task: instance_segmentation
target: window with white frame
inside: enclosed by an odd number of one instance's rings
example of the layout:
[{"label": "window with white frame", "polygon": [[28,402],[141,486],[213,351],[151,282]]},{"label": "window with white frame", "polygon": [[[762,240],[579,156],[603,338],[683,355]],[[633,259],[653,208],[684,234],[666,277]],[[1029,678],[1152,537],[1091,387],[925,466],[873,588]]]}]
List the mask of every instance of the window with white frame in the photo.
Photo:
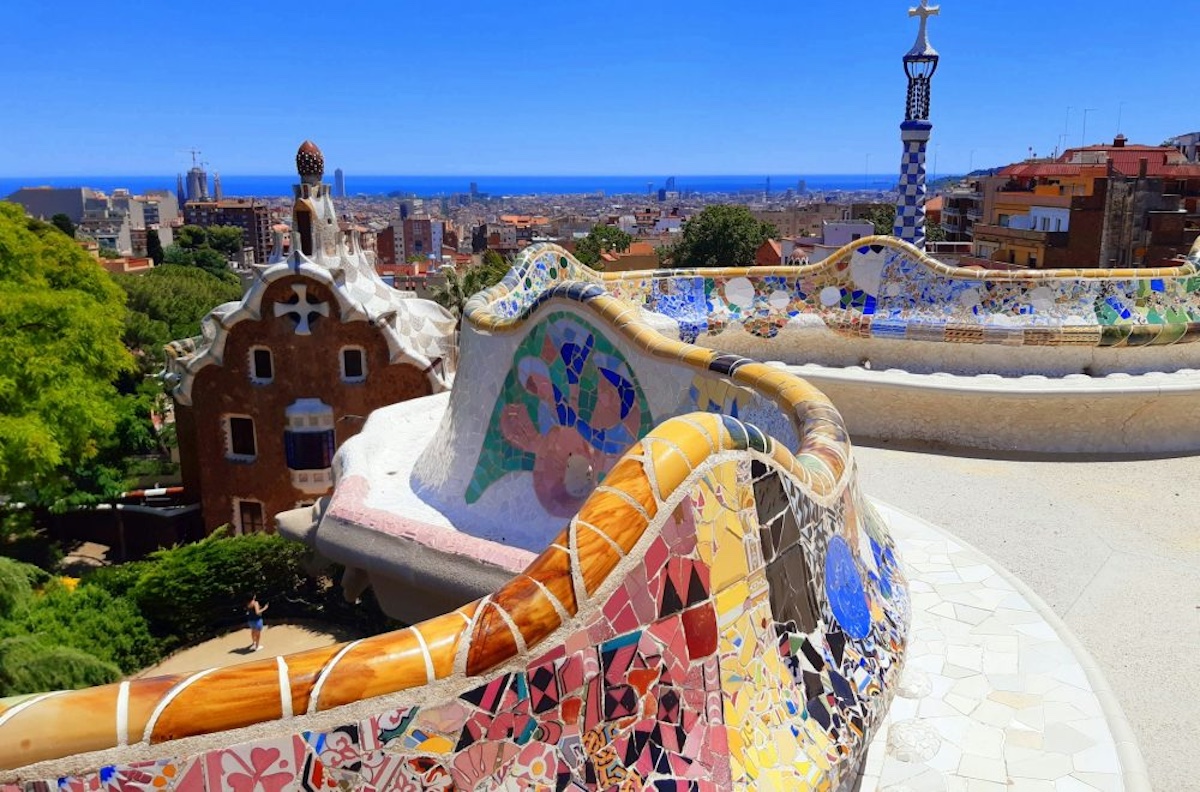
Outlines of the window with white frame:
[{"label": "window with white frame", "polygon": [[365,354],[363,347],[349,346],[341,348],[341,372],[343,381],[352,383],[365,381],[367,376]]},{"label": "window with white frame", "polygon": [[224,418],[225,427],[226,454],[229,459],[241,461],[251,461],[257,457],[257,447],[254,422],[249,416],[239,415],[229,415]]},{"label": "window with white frame", "polygon": [[269,347],[255,346],[250,349],[251,380],[257,384],[267,384],[273,380],[273,356]]}]

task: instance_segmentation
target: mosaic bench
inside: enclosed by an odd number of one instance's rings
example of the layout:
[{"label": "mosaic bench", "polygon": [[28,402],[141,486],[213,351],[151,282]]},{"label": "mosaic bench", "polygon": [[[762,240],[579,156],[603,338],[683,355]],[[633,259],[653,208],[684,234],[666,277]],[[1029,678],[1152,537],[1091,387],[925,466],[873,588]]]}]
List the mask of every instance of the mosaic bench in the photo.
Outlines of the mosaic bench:
[{"label": "mosaic bench", "polygon": [[355,480],[354,443],[341,453],[338,490],[352,483],[342,514],[357,505],[401,514],[419,498],[432,521],[410,531],[409,542],[483,560],[486,552],[528,553],[527,564],[487,595],[401,631],[319,650],[236,666],[0,701],[0,767],[35,788],[90,789],[481,789],[492,788],[621,789],[850,788],[891,699],[903,661],[910,613],[907,590],[886,525],[858,491],[850,444],[838,412],[817,390],[785,371],[666,338],[639,318],[639,312],[586,281],[553,285],[521,312],[507,317],[494,308],[525,279],[527,267],[469,304],[460,367],[433,446],[420,456],[406,481]]}]

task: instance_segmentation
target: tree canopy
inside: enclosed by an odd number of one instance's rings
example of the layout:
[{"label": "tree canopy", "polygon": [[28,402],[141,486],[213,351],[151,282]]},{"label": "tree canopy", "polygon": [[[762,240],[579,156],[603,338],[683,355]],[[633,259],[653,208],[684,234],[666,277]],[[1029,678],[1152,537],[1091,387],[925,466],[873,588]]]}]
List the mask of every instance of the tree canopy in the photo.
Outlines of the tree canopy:
[{"label": "tree canopy", "polygon": [[53,488],[65,473],[97,455],[101,440],[115,432],[121,412],[115,382],[120,374],[133,371],[133,360],[121,341],[125,316],[124,296],[104,270],[72,240],[51,225],[26,218],[21,206],[0,202],[0,495],[24,495],[23,489]]},{"label": "tree canopy", "polygon": [[509,270],[509,264],[501,255],[489,249],[484,255],[480,264],[472,266],[461,272],[449,267],[443,268],[439,273],[445,278],[444,283],[433,287],[432,298],[456,316],[460,327],[466,303],[475,294],[500,282]]},{"label": "tree canopy", "polygon": [[681,237],[666,254],[673,266],[677,268],[750,266],[754,264],[756,252],[763,242],[777,235],[775,225],[757,220],[747,207],[738,205],[710,205],[684,223]]},{"label": "tree canopy", "polygon": [[159,234],[157,229],[152,229],[147,230],[147,256],[151,258],[156,267],[164,263],[164,251]]},{"label": "tree canopy", "polygon": [[156,361],[161,361],[163,347],[173,340],[195,336],[200,332],[200,320],[217,305],[240,299],[243,293],[240,286],[201,268],[167,264],[142,274],[118,274],[112,278],[127,296],[128,319],[126,323],[124,339],[127,346]]},{"label": "tree canopy", "polygon": [[631,235],[615,226],[596,224],[586,236],[575,244],[575,258],[585,265],[598,269],[603,269],[602,254],[609,251],[623,252],[628,250],[635,238]]},{"label": "tree canopy", "polygon": [[51,224],[60,230],[69,237],[74,238],[76,228],[74,224],[66,214],[62,213],[56,213],[50,220]]},{"label": "tree canopy", "polygon": [[231,283],[238,283],[237,276],[229,270],[228,261],[243,248],[243,230],[236,226],[211,226],[207,228],[194,225],[186,225],[176,230],[173,244],[162,250],[162,263],[199,268]]}]

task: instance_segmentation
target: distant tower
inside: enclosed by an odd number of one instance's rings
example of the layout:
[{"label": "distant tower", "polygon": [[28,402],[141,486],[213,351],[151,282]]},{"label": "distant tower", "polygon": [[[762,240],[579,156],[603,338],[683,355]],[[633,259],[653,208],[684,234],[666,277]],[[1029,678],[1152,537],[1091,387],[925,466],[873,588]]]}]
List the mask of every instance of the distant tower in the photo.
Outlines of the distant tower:
[{"label": "distant tower", "polygon": [[176,195],[177,203],[180,209],[182,209],[186,201],[186,195],[184,185],[183,174],[177,174]]},{"label": "distant tower", "polygon": [[940,6],[928,6],[929,0],[921,0],[921,6],[909,10],[909,16],[920,16],[920,25],[916,42],[903,59],[908,84],[905,121],[901,124],[901,135],[904,146],[899,185],[900,195],[896,211],[894,235],[924,251],[925,245],[925,201],[927,192],[925,166],[926,148],[933,128],[929,120],[931,80],[939,62],[939,54],[928,42],[927,31],[928,17],[939,14]]},{"label": "distant tower", "polygon": [[342,169],[336,168],[334,174],[334,196],[340,198],[344,198],[346,194],[345,189],[345,181]]},{"label": "distant tower", "polygon": [[676,189],[676,180],[674,176],[672,176],[667,178],[666,183],[666,190],[669,192],[674,192]]},{"label": "distant tower", "polygon": [[771,180],[769,176],[767,176],[765,186],[765,196],[768,200],[770,198],[771,190]]},{"label": "distant tower", "polygon": [[200,201],[207,200],[208,194],[207,173],[197,165],[189,170],[187,176],[187,201]]},{"label": "distant tower", "polygon": [[221,183],[219,173],[214,172],[213,179],[213,199],[216,201],[221,201],[223,197],[223,192]]},{"label": "distant tower", "polygon": [[478,186],[476,182],[470,182],[469,186],[469,190],[471,198],[474,199],[478,196]]}]

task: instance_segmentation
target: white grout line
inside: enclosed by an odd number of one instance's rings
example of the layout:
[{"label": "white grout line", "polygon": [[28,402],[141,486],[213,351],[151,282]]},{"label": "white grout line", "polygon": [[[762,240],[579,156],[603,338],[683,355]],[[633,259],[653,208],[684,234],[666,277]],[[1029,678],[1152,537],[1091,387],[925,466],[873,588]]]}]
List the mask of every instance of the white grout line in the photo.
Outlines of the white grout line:
[{"label": "white grout line", "polygon": [[349,643],[340,650],[326,665],[322,670],[312,690],[307,710],[307,714],[316,714],[320,693],[328,677],[336,665],[346,653],[359,644],[362,639],[358,639]]},{"label": "white grout line", "polygon": [[143,733],[142,742],[150,745],[151,738],[158,719],[172,701],[181,693],[195,682],[217,669],[209,668],[194,674],[169,690],[165,696],[159,701],[147,723]]},{"label": "white grout line", "polygon": [[290,686],[289,675],[289,670],[286,661],[282,655],[276,657],[279,678],[280,694],[282,718],[287,719],[293,717],[293,705]]},{"label": "white grout line", "polygon": [[432,659],[428,646],[420,630],[418,625],[413,625],[412,630],[422,651],[427,676],[426,685],[435,681],[435,671],[433,666]]},{"label": "white grout line", "polygon": [[128,726],[130,681],[121,682],[118,692],[116,707],[116,725],[117,747],[128,747]]}]

